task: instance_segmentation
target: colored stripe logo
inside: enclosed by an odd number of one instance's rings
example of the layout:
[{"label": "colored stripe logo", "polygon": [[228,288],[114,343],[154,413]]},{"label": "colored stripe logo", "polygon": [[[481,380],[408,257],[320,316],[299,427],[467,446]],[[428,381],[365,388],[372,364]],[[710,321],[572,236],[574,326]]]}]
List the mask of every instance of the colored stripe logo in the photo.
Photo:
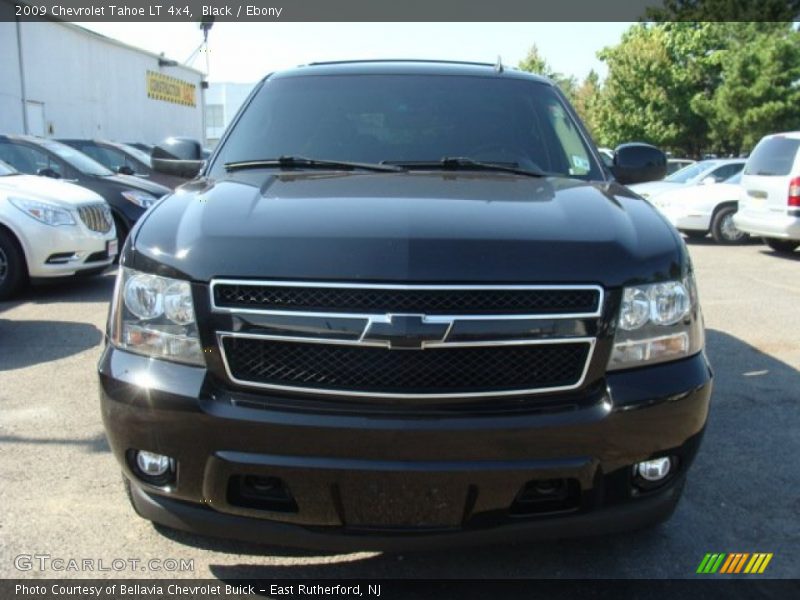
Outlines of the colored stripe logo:
[{"label": "colored stripe logo", "polygon": [[762,574],[766,569],[773,556],[773,553],[707,553],[702,560],[695,573],[702,574]]}]

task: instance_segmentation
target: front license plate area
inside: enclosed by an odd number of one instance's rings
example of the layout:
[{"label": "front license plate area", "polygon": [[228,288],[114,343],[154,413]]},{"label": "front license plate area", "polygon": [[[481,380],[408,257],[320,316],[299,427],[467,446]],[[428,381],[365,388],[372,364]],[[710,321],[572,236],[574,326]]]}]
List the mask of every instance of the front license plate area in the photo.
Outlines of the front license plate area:
[{"label": "front license plate area", "polygon": [[106,250],[108,257],[112,257],[118,254],[118,239],[107,240],[107,246]]},{"label": "front license plate area", "polygon": [[343,508],[345,525],[353,527],[392,528],[448,528],[461,526],[464,517],[468,486],[458,484],[444,483],[428,477],[410,479],[401,475],[372,473],[367,477],[359,477],[357,481],[346,478],[339,486]]}]

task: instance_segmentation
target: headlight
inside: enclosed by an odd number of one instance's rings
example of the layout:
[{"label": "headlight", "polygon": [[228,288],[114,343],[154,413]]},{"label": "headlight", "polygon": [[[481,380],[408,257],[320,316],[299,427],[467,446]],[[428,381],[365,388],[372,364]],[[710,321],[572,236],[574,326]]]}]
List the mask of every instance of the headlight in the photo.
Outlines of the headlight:
[{"label": "headlight", "polygon": [[135,190],[122,191],[122,195],[125,199],[143,208],[148,208],[157,201],[156,197],[149,193]]},{"label": "headlight", "polygon": [[14,206],[33,218],[41,222],[51,226],[70,225],[74,225],[75,221],[71,213],[67,210],[51,203],[21,198],[12,198],[8,198]]},{"label": "headlight", "polygon": [[693,276],[689,275],[682,281],[672,281],[642,286],[624,288],[613,348],[609,363],[608,370],[623,369],[684,358],[701,351],[704,341],[703,325]]},{"label": "headlight", "polygon": [[190,284],[186,281],[148,274],[122,267],[118,274],[110,320],[110,341],[117,347],[140,354],[192,364],[204,365],[203,353],[198,335]]}]

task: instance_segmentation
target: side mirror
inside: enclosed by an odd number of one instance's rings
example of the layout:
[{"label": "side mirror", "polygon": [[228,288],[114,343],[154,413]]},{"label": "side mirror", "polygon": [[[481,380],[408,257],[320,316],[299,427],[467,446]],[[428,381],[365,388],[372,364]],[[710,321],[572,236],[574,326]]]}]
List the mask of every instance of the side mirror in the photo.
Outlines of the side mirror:
[{"label": "side mirror", "polygon": [[136,174],[134,170],[131,167],[127,165],[122,165],[117,168],[117,173],[125,175],[129,175],[132,176]]},{"label": "side mirror", "polygon": [[53,169],[49,168],[42,168],[37,171],[37,175],[51,178],[56,179],[60,179],[61,175]]},{"label": "side mirror", "polygon": [[151,154],[151,161],[153,169],[161,173],[186,178],[195,178],[204,165],[202,144],[198,140],[180,137],[170,137],[154,147]]},{"label": "side mirror", "polygon": [[717,179],[713,176],[708,176],[703,179],[699,182],[703,185],[708,185],[717,183]]},{"label": "side mirror", "polygon": [[666,156],[663,152],[654,146],[642,143],[627,143],[619,146],[615,149],[614,161],[610,169],[619,183],[626,185],[663,179],[666,174],[667,161]]}]

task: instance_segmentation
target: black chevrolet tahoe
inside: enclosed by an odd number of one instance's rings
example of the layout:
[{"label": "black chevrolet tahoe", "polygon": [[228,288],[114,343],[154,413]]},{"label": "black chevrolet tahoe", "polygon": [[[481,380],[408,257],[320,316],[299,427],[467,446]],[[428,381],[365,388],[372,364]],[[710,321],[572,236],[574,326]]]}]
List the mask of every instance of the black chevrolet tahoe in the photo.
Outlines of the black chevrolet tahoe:
[{"label": "black chevrolet tahoe", "polygon": [[269,75],[258,84],[197,177],[151,208],[133,229],[123,250],[99,370],[102,414],[111,448],[120,463],[131,502],[138,515],[169,527],[266,543],[327,549],[391,549],[596,534],[653,525],[672,515],[704,432],[711,392],[711,371],[705,355],[702,319],[690,258],[680,236],[653,208],[622,185],[663,176],[666,161],[659,149],[640,143],[622,144],[607,168],[572,107],[550,80],[493,65],[416,61],[318,63]]}]

